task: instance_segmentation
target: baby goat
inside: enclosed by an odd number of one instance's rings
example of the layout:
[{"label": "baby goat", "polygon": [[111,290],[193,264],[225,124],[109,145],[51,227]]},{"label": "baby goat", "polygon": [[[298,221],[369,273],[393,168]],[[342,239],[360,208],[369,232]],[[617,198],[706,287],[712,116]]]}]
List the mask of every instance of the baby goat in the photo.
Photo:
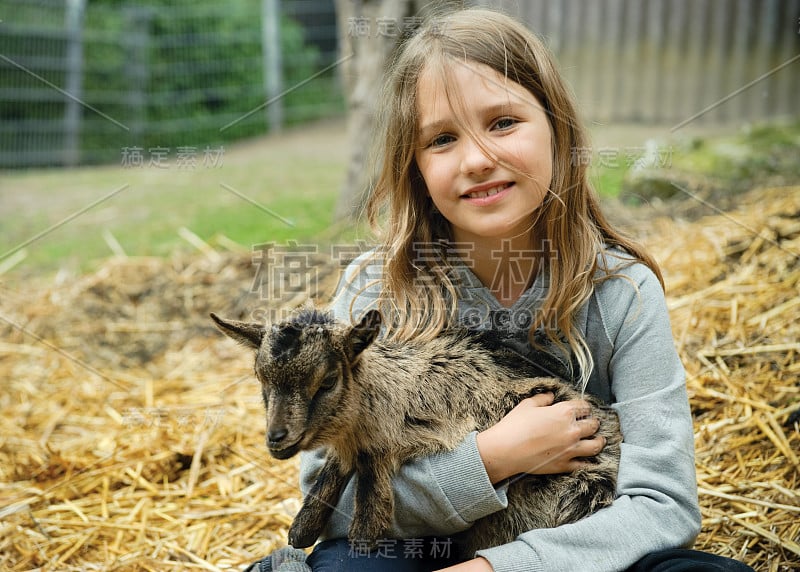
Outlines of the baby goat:
[{"label": "baby goat", "polygon": [[[270,327],[211,316],[224,334],[256,350],[255,366],[266,408],[268,449],[273,457],[286,460],[300,451],[327,446],[326,461],[289,530],[289,543],[296,548],[309,547],[321,534],[345,484],[354,472],[357,476],[355,507],[348,538],[372,543],[386,535],[391,524],[394,506],[391,479],[402,463],[410,459],[454,448],[471,431],[485,429],[498,421],[522,399],[541,392],[554,392],[556,402],[577,398],[580,394],[565,382],[542,375],[542,368],[484,334],[466,331],[446,333],[431,341],[399,343],[375,340],[382,324],[379,311],[369,311],[354,327],[348,327],[315,310],[304,310],[288,321]],[[561,475],[521,475],[510,480],[507,493],[509,507],[480,519],[456,540],[461,554],[471,556],[476,550],[509,542],[526,530],[573,522],[613,502],[621,438],[617,415],[589,396],[594,416],[602,419],[599,434],[606,438],[606,446],[584,469]]]}]

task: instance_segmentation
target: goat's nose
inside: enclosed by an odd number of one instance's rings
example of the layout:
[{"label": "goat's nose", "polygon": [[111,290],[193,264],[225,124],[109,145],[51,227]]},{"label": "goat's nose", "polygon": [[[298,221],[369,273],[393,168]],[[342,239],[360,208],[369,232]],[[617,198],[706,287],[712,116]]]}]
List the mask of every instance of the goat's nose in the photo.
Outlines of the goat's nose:
[{"label": "goat's nose", "polygon": [[285,428],[280,428],[276,429],[270,429],[268,432],[268,440],[272,443],[278,443],[284,439],[288,435],[288,430]]}]

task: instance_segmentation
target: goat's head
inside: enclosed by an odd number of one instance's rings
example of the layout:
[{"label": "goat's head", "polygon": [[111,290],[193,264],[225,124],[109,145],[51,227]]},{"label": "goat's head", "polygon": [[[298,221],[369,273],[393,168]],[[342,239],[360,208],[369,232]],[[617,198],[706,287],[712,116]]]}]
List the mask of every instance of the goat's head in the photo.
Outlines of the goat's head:
[{"label": "goat's head", "polygon": [[380,330],[381,316],[377,310],[369,311],[354,327],[346,327],[334,321],[329,315],[313,310],[303,310],[289,320],[269,326],[256,323],[222,319],[212,313],[211,317],[222,332],[238,342],[255,350],[255,373],[261,383],[267,418],[267,445],[271,455],[279,459],[288,459],[298,452],[329,443],[342,436],[342,430],[353,422],[355,392],[352,386],[352,373],[364,350],[373,342]]}]

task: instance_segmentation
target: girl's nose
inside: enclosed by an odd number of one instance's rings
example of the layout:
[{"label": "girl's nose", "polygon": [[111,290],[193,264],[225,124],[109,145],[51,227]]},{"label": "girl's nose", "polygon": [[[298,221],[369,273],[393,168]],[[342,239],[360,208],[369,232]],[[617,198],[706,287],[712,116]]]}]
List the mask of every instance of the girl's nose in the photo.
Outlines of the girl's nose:
[{"label": "girl's nose", "polygon": [[493,169],[497,162],[495,157],[483,146],[479,144],[470,137],[464,137],[461,141],[462,148],[461,165],[461,172],[466,175],[483,174]]}]

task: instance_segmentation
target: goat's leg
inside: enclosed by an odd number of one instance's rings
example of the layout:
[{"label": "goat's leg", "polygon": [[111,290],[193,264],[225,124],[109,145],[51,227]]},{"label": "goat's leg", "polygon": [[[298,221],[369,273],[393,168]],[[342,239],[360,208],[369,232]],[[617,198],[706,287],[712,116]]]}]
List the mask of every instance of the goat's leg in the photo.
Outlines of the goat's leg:
[{"label": "goat's leg", "polygon": [[290,528],[288,536],[289,544],[296,548],[305,548],[311,546],[317,539],[324,529],[339,499],[342,490],[348,480],[349,474],[345,473],[338,460],[328,457],[316,480],[306,496],[303,503]]},{"label": "goat's leg", "polygon": [[390,529],[394,508],[394,502],[393,491],[391,487],[391,466],[386,463],[383,455],[371,455],[367,453],[362,453],[358,455],[356,470],[358,474],[355,498],[355,509],[349,532],[349,539],[353,542],[363,543],[368,546],[373,547],[377,544],[377,540],[383,538]]}]

